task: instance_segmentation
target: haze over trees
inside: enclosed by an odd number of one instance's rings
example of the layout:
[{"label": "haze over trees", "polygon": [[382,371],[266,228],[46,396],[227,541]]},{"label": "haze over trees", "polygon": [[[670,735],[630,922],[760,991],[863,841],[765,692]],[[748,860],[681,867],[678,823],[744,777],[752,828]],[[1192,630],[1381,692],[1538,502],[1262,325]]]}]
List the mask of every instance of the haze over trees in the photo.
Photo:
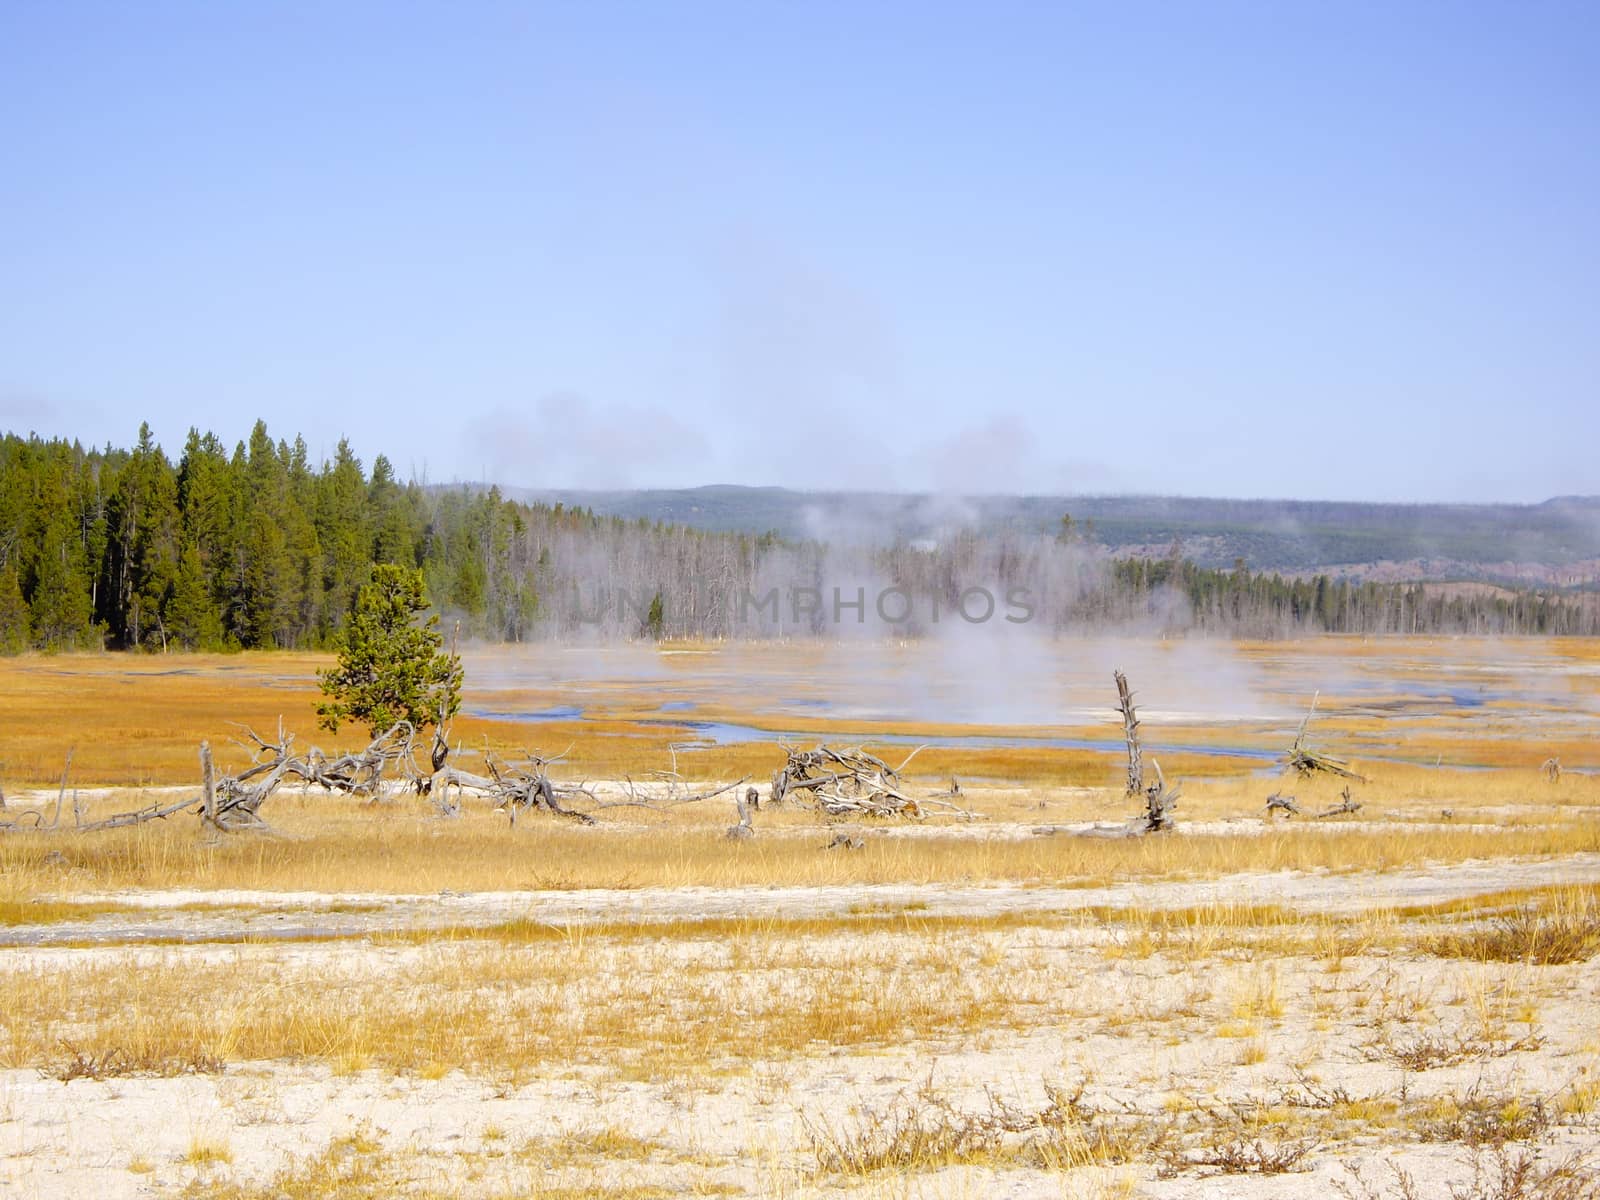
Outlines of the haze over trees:
[{"label": "haze over trees", "polygon": [[[1310,631],[1583,634],[1600,632],[1596,595],[1521,589],[1373,583],[1197,566],[1177,548],[1163,556],[1118,558],[1062,518],[989,530],[951,529],[935,539],[820,541],[596,515],[589,509],[509,500],[496,489],[432,488],[401,479],[381,453],[368,468],[344,439],[329,459],[314,462],[303,438],[275,441],[260,421],[231,451],[215,434],[191,430],[179,455],[171,459],[144,425],[133,447],[89,450],[74,442],[7,435],[0,442],[0,652],[101,648],[164,650],[335,646],[361,587],[381,563],[419,570],[431,605],[461,623],[464,636],[501,643],[556,637],[638,638],[814,636],[866,624],[913,636],[959,620],[963,595],[982,588],[996,601],[995,620],[1022,612],[1005,601],[1016,588],[1027,592],[1027,621],[1047,632],[1116,628],[1269,637]],[[888,588],[903,591],[880,609],[876,602]]]}]

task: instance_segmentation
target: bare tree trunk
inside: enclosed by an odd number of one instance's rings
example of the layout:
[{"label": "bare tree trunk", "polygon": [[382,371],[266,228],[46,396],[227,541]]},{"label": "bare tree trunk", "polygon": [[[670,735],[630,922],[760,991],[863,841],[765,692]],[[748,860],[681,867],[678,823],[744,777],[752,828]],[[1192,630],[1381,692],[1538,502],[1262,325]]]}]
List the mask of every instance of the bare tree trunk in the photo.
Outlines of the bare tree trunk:
[{"label": "bare tree trunk", "polygon": [[58,828],[72,761],[76,747],[69,747],[66,758],[55,807],[54,814],[50,828]]},{"label": "bare tree trunk", "polygon": [[1144,792],[1142,752],[1138,732],[1139,723],[1127,678],[1119,669],[1113,673],[1119,696],[1119,707],[1123,719],[1128,760],[1125,794],[1130,797],[1139,795]]},{"label": "bare tree trunk", "polygon": [[211,749],[208,741],[202,741],[199,752],[202,774],[202,818],[205,824],[214,827],[216,823],[216,802],[214,769]]}]

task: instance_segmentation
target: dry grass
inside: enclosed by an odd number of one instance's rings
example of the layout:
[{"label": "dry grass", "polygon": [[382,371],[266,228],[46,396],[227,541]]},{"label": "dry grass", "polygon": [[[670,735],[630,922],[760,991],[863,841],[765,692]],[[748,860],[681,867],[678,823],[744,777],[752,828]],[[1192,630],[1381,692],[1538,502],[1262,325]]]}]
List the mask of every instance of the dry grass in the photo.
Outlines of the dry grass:
[{"label": "dry grass", "polygon": [[[1555,886],[1438,902],[1315,914],[1275,899],[1267,877],[1256,902],[1072,910],[940,916],[912,898],[830,896],[831,913],[614,919],[564,928],[517,917],[486,928],[391,929],[341,942],[14,950],[0,979],[0,1064],[63,1081],[47,1093],[98,1105],[119,1089],[216,1094],[236,1144],[201,1136],[128,1163],[156,1189],[216,1200],[526,1196],[631,1198],[751,1188],[751,1152],[773,1159],[766,1192],[909,1194],[936,1171],[991,1187],[998,1172],[1111,1169],[1267,1174],[1305,1170],[1328,1153],[1409,1143],[1474,1150],[1472,1195],[1504,1200],[1594,1200],[1574,1169],[1524,1156],[1517,1146],[1593,1134],[1595,1042],[1572,1005],[1594,987],[1600,888]],[[1371,772],[1359,818],[1256,826],[1266,794],[1281,785],[1241,758],[1161,755],[1168,773],[1185,775],[1184,835],[1130,840],[1031,835],[1028,826],[1126,818],[1114,755],[1033,747],[925,751],[914,786],[933,788],[957,773],[985,822],[868,839],[860,852],[825,852],[829,829],[808,812],[763,809],[753,842],[725,842],[732,807],[716,803],[661,814],[613,809],[598,829],[476,812],[437,820],[423,804],[280,795],[267,813],[277,836],[205,839],[188,817],[126,831],[0,837],[0,926],[25,943],[29,926],[118,924],[134,898],[99,893],[164,888],[349,894],[335,904],[391,925],[385,893],[982,883],[1070,887],[1289,872],[1397,872],[1448,863],[1558,860],[1600,850],[1600,780],[1571,775],[1552,787],[1535,770],[1549,752],[1582,762],[1571,709],[1536,714],[1549,739],[1530,742],[1522,715],[1490,702],[1464,718],[1425,707],[1368,713],[1331,685],[1315,735]],[[233,718],[312,733],[316,655],[243,655],[230,658],[30,657],[0,664],[7,795],[30,783],[52,788],[69,743],[79,784],[191,782],[198,741],[222,742]],[[265,1126],[289,1119],[276,1089],[286,1077],[341,1088],[478,1098],[464,1140],[439,1151],[369,1128],[286,1164],[244,1161]],[[562,777],[611,779],[663,765],[676,731],[655,723],[666,685],[601,681],[583,703],[600,720],[529,726],[464,719],[456,733],[471,746],[573,748]],[[691,690],[698,717],[777,722],[760,708],[764,672],[804,670],[811,648],[769,647],[734,653],[659,657],[666,678]],[[1376,662],[1405,659],[1421,685],[1444,660],[1490,647],[1329,640],[1232,649],[1293,689],[1321,664],[1351,680]],[[809,1117],[810,1144],[708,1149],[661,1126],[618,1123],[616,1113],[644,1093],[693,1128],[713,1092],[733,1111]],[[678,763],[691,778],[768,777],[778,760],[771,744],[680,752]],[[1274,744],[1269,721],[1201,726],[1152,722],[1162,739],[1199,745]],[[963,1091],[888,1095],[933,1056],[963,1063]],[[195,921],[221,926],[235,908],[309,921],[319,907],[287,896],[253,908],[221,895]],[[521,1125],[525,1105],[552,1104],[593,1091],[592,1124]],[[1365,759],[1401,749],[1408,756],[1501,764],[1481,773]],[[1333,805],[1337,785],[1295,781],[1303,812]],[[1600,661],[1600,646],[1538,644],[1551,661]],[[571,700],[533,688],[502,694],[534,708]],[[833,737],[840,722],[782,717],[782,726]],[[124,794],[86,797],[91,812],[138,804]],[[119,1076],[208,1075],[207,1079],[122,1084]],[[1105,1074],[1069,1088],[1037,1087],[1088,1069]],[[901,723],[881,729],[920,737],[952,729]]]},{"label": "dry grass", "polygon": [[[1591,1160],[1582,1155],[1570,1155],[1560,1161],[1545,1164],[1531,1151],[1500,1146],[1492,1150],[1473,1152],[1468,1162],[1472,1176],[1466,1183],[1449,1185],[1448,1200],[1600,1200],[1600,1172]],[[1413,1175],[1391,1162],[1387,1170],[1388,1186],[1375,1182],[1353,1164],[1345,1164],[1348,1178],[1334,1181],[1334,1191],[1345,1200],[1423,1200],[1423,1193]]]},{"label": "dry grass", "polygon": [[903,1094],[883,1107],[859,1107],[852,1117],[837,1126],[825,1118],[802,1120],[819,1175],[868,1176],[881,1172],[920,1172],[958,1165],[1058,1170],[1139,1161],[1158,1150],[1169,1125],[1158,1120],[1114,1118],[1084,1102],[1084,1087],[1069,1089],[1046,1086],[1046,1105],[1036,1110],[1010,1105],[990,1093],[981,1107],[964,1109],[935,1087],[931,1075],[914,1094]]},{"label": "dry grass", "polygon": [[[75,747],[74,778],[82,785],[151,786],[194,782],[198,743],[207,739],[221,751],[236,721],[271,729],[280,716],[302,739],[352,747],[360,731],[334,736],[317,732],[315,672],[332,661],[326,654],[255,652],[235,655],[29,655],[0,661],[0,727],[8,730],[3,781],[12,788],[55,785],[68,747]],[[1402,671],[1421,688],[1450,682],[1442,672],[1453,659],[1504,655],[1504,642],[1320,638],[1288,643],[1226,643],[1217,653],[1260,664],[1264,675],[1290,690],[1265,699],[1292,710],[1319,686],[1324,699],[1316,732],[1331,748],[1363,761],[1369,756],[1513,769],[1530,792],[1567,803],[1600,804],[1600,780],[1570,775],[1556,788],[1538,785],[1537,766],[1552,753],[1571,765],[1592,754],[1587,715],[1576,707],[1535,714],[1506,700],[1459,711],[1366,709],[1366,694],[1340,696],[1337,683],[1355,661],[1371,672]],[[729,720],[821,738],[861,740],[862,722],[768,711],[772,681],[824,700],[840,669],[826,645],[770,644],[732,647],[673,647],[629,652],[647,668],[631,678],[607,678],[607,665],[571,660],[589,720],[527,723],[462,716],[454,731],[463,746],[513,752],[532,743],[569,752],[574,772],[587,777],[616,777],[666,765],[672,743],[694,740],[685,730],[661,724],[660,703],[666,695],[693,697],[695,719]],[[1114,753],[1013,746],[926,750],[916,769],[930,780],[954,773],[1044,787],[1105,786],[1117,777]],[[550,647],[479,655],[468,667],[468,705],[492,712],[532,711],[573,703],[573,687],[559,682],[569,649]],[[1166,723],[1150,735],[1169,744],[1280,750],[1288,737],[1279,720]],[[759,742],[684,751],[679,764],[700,777],[770,776],[778,761],[774,745]],[[1240,778],[1261,764],[1252,760],[1168,751],[1161,756],[1168,773],[1195,780]],[[1593,661],[1596,647],[1585,641],[1531,640],[1516,645],[1514,653],[1559,667]],[[903,721],[874,721],[869,731],[911,737],[1015,733],[1006,727]],[[1430,782],[1424,768],[1370,762],[1408,793]],[[1110,721],[1049,731],[1070,738],[1115,738]],[[903,646],[889,656],[891,670],[905,668],[914,687],[917,650]],[[1162,692],[1160,674],[1138,681],[1157,705]],[[544,683],[529,688],[520,677],[529,663]],[[1149,646],[1129,643],[1128,653],[1148,660]],[[1591,681],[1577,674],[1574,693]]]},{"label": "dry grass", "polygon": [[213,1074],[222,1072],[223,1061],[202,1051],[192,1050],[186,1054],[162,1056],[136,1055],[114,1045],[87,1050],[62,1039],[60,1058],[39,1068],[42,1075],[66,1084],[78,1079],[100,1080],[133,1076],[151,1076],[165,1078],[188,1074]]},{"label": "dry grass", "polygon": [[301,890],[359,893],[646,887],[968,882],[1085,885],[1128,879],[1203,878],[1248,871],[1377,871],[1477,859],[1600,852],[1600,827],[1592,823],[1511,828],[1449,827],[1339,828],[1292,826],[1249,837],[1226,833],[1120,840],[1070,837],[971,837],[961,830],[912,838],[868,837],[865,849],[851,853],[824,852],[829,833],[809,814],[791,811],[761,817],[765,834],[732,850],[720,834],[728,818],[714,806],[658,824],[612,823],[601,829],[574,827],[557,819],[524,821],[509,829],[502,818],[480,810],[454,822],[435,819],[418,803],[397,802],[377,810],[334,797],[276,797],[269,814],[281,837],[204,838],[191,817],[87,835],[31,835],[0,838],[0,920],[51,919],[53,910],[16,908],[39,894],[60,898],[76,892],[145,888]]},{"label": "dry grass", "polygon": [[484,942],[404,949],[292,972],[256,956],[205,964],[182,963],[181,951],[134,972],[119,963],[6,973],[0,984],[0,1061],[11,1067],[57,1068],[63,1031],[72,1030],[74,1052],[90,1062],[168,1063],[286,1059],[325,1062],[342,1072],[377,1067],[408,1073],[457,1068],[513,1080],[542,1065],[603,1067],[641,1078],[664,1078],[690,1067],[740,1067],[813,1049],[894,1044],[909,1034],[936,1039],[1015,1025],[1040,1001],[1033,988],[959,971],[961,942],[920,928],[835,940],[772,936],[759,931],[696,942],[608,939],[575,931],[566,941],[530,946]]},{"label": "dry grass", "polygon": [[1482,961],[1519,962],[1542,965],[1584,961],[1600,953],[1600,894],[1594,889],[1559,889],[1545,904],[1522,906],[1473,929],[1448,933],[1427,943],[1427,949],[1434,954]]},{"label": "dry grass", "polygon": [[[1247,1041],[1232,1057],[1244,1067],[1268,1060],[1276,1044],[1265,1027],[1291,1027],[1319,1009],[1299,963],[1318,964],[1323,940],[1313,933],[1293,947],[1275,925],[1250,923],[1273,912],[1216,908],[1178,912],[1160,949],[1125,970],[1166,983],[1119,1000],[1115,990],[1096,995],[1090,965],[1156,915],[1132,910],[1111,925],[1092,914],[934,918],[919,912],[864,913],[827,917],[701,919],[561,928],[523,920],[480,930],[398,933],[358,948],[308,946],[291,960],[277,944],[197,960],[189,947],[145,949],[135,971],[114,954],[77,962],[50,959],[0,975],[0,1062],[68,1078],[206,1071],[222,1063],[285,1059],[327,1063],[339,1072],[376,1068],[433,1078],[454,1069],[513,1083],[537,1068],[600,1069],[633,1078],[663,1079],[685,1070],[740,1071],[829,1049],[952,1044],[1060,1019],[1114,1036],[1155,1034],[1191,1019],[1219,1039],[1236,1023]],[[1387,977],[1371,983],[1369,957],[1362,977],[1340,985],[1330,1009],[1372,1023],[1389,1060],[1416,1068],[1535,1049],[1541,1038],[1500,1033],[1501,1012],[1522,1002],[1497,989],[1478,1006],[1482,1022],[1461,1034],[1418,1027],[1426,1002]],[[1328,919],[1367,947],[1404,945],[1410,930],[1382,913]],[[1276,938],[1275,967],[1217,967],[1258,956]],[[1463,977],[1463,995],[1488,993],[1488,983]],[[1402,1023],[1406,1033],[1383,1040],[1388,1022]]]}]

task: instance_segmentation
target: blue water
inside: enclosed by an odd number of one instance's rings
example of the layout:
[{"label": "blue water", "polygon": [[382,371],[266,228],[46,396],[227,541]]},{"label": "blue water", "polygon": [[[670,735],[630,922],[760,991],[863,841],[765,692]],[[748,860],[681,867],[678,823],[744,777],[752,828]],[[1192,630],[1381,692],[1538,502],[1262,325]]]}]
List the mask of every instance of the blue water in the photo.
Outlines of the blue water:
[{"label": "blue water", "polygon": [[[835,744],[860,743],[958,748],[997,748],[1028,747],[1084,750],[1114,754],[1123,752],[1126,744],[1119,738],[1098,739],[1019,735],[917,735],[854,731],[830,731],[824,736]],[[718,745],[735,745],[766,742],[816,740],[817,733],[762,729],[748,725],[724,721],[644,719],[635,723],[682,731],[695,736],[690,740]],[[1280,759],[1280,752],[1245,747],[1179,744],[1149,744],[1148,753],[1185,753],[1216,757],[1234,757],[1270,762]],[[563,706],[527,712],[475,710],[473,714],[487,719],[532,722],[585,719],[581,707]]]},{"label": "blue water", "polygon": [[[1122,738],[1099,739],[1020,735],[919,735],[872,732],[830,731],[826,734],[766,730],[736,723],[709,721],[684,721],[680,722],[643,722],[684,728],[700,735],[696,740],[722,745],[746,744],[756,742],[816,740],[821,736],[836,744],[855,743],[962,748],[1025,748],[1072,749],[1118,754],[1126,750]],[[1281,752],[1236,746],[1226,746],[1150,743],[1146,753],[1185,753],[1215,757],[1236,757],[1264,761],[1276,761],[1281,758]]]},{"label": "blue water", "polygon": [[[857,744],[924,746],[943,748],[1030,748],[1082,750],[1120,756],[1126,749],[1121,737],[1079,738],[1024,735],[921,735],[858,731],[831,731],[824,733],[764,729],[733,722],[686,719],[645,718],[634,723],[684,732],[687,744],[734,745],[778,742],[812,742],[823,738],[837,745]],[[1201,745],[1182,743],[1146,743],[1146,754],[1190,754],[1208,757],[1244,759],[1262,763],[1280,763],[1283,751],[1235,745]],[[578,706],[559,706],[540,710],[522,711],[471,710],[472,714],[487,719],[529,723],[585,720],[584,710]],[[1430,763],[1391,753],[1375,753],[1365,748],[1360,756],[1366,760]],[[1474,708],[1485,702],[1478,693],[1464,693],[1455,702]],[[682,711],[694,708],[693,702],[677,701],[662,704],[662,711]],[[1566,768],[1575,773],[1587,773],[1587,765]],[[1450,763],[1452,769],[1485,769]]]},{"label": "blue water", "polygon": [[577,720],[584,720],[584,710],[577,706],[556,706],[549,709],[525,711],[500,711],[476,709],[469,710],[472,715],[487,719],[530,723]]}]

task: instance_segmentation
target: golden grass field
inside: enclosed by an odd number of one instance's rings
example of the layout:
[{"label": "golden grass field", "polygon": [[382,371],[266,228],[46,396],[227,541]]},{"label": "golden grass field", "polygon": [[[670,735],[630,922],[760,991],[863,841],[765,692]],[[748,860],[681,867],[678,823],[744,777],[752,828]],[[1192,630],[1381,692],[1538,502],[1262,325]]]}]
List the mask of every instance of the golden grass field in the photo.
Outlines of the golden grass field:
[{"label": "golden grass field", "polygon": [[[267,802],[268,833],[206,835],[191,815],[100,834],[18,829],[0,835],[0,1193],[9,1196],[371,1197],[952,1196],[1480,1197],[1569,1200],[1600,1197],[1600,693],[1600,648],[1588,642],[1328,639],[1262,644],[1059,643],[1005,654],[988,684],[977,661],[897,644],[851,654],[813,645],[547,648],[468,654],[466,710],[452,730],[461,753],[566,752],[552,773],[615,796],[620,780],[673,766],[690,781],[767,780],[783,759],[776,735],[872,745],[892,762],[934,738],[911,762],[909,788],[931,793],[958,776],[975,819],[860,823],[861,850],[829,850],[830,823],[794,804],[760,811],[751,841],[726,841],[732,801],[603,810],[594,828],[536,815],[513,824],[481,804],[444,819],[414,795],[370,801],[286,791]],[[194,789],[202,739],[229,770],[244,762],[234,722],[335,748],[365,739],[315,731],[317,655],[61,656],[0,661],[0,771],[10,820],[53,811],[69,749],[64,826]],[[1109,837],[1136,812],[1122,794],[1110,664],[1130,670],[1157,758],[1184,790],[1175,834]],[[1282,778],[1269,757],[1287,745],[1315,692],[1311,741],[1361,770],[1358,813],[1319,820],[1345,784]],[[1303,816],[1267,819],[1266,795],[1292,790]],[[1538,768],[1552,754],[1568,769],[1553,783]],[[715,745],[718,723],[749,739]]]}]

